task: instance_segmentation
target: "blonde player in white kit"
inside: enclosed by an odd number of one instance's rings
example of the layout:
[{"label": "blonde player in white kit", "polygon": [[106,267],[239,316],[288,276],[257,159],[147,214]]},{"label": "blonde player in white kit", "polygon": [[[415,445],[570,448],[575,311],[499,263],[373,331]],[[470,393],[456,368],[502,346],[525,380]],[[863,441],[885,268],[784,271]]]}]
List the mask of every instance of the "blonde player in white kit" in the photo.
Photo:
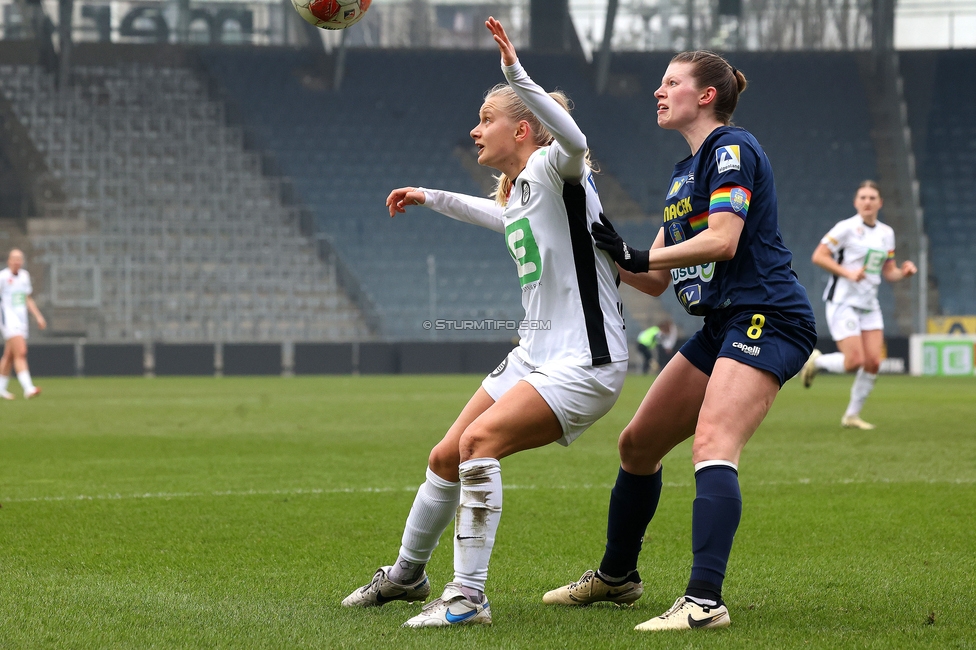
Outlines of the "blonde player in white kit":
[{"label": "blonde player in white kit", "polygon": [[827,233],[813,253],[812,262],[833,274],[824,293],[828,326],[839,351],[825,355],[815,349],[802,371],[804,385],[809,388],[818,371],[856,373],[849,404],[841,422],[843,427],[870,430],[876,427],[860,418],[861,408],[873,389],[880,365],[883,346],[883,319],[877,295],[882,278],[890,282],[897,282],[917,273],[916,265],[905,260],[899,268],[895,262],[895,238],[893,229],[877,220],[883,202],[879,188],[873,181],[863,181],[858,189],[853,202],[858,214],[837,224]]},{"label": "blonde player in white kit", "polygon": [[0,330],[4,339],[4,349],[0,365],[0,397],[9,400],[14,399],[14,395],[7,390],[12,368],[16,371],[18,379],[22,386],[25,398],[29,399],[41,393],[40,388],[33,386],[27,362],[28,312],[33,315],[42,330],[46,328],[46,322],[31,296],[32,290],[30,275],[23,267],[24,257],[20,249],[12,249],[8,257],[8,266],[0,272]]},{"label": "blonde player in white kit", "polygon": [[500,232],[516,264],[525,312],[520,343],[485,380],[429,457],[426,482],[421,486],[407,520],[397,561],[376,571],[371,582],[350,594],[342,603],[349,608],[378,606],[393,600],[424,601],[431,589],[424,569],[446,526],[454,519],[454,578],[439,597],[403,625],[409,627],[441,627],[464,624],[491,624],[491,609],[484,592],[487,570],[502,507],[501,457],[557,442],[566,446],[613,407],[624,383],[628,354],[614,262],[594,245],[589,228],[600,219],[601,207],[587,162],[587,140],[561,102],[545,92],[526,75],[501,24],[491,18],[485,23],[498,44],[508,85],[497,86],[485,97],[478,124],[470,134],[478,148],[478,162],[502,172],[495,201],[436,190],[409,187],[393,190],[387,201],[391,217],[412,205],[424,205],[450,217]]}]

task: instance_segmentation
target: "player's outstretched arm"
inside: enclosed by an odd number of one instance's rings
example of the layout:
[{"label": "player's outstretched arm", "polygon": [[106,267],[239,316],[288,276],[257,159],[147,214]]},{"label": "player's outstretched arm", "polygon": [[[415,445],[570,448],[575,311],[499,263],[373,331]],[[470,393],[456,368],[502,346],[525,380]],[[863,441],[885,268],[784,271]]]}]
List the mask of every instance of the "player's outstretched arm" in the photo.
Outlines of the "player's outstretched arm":
[{"label": "player's outstretched arm", "polygon": [[651,270],[679,268],[729,260],[734,257],[745,222],[740,216],[730,212],[713,212],[709,214],[707,228],[695,237],[667,247],[652,251],[649,257],[649,266]]},{"label": "player's outstretched arm", "polygon": [[393,190],[389,196],[386,204],[392,218],[398,213],[404,213],[408,205],[421,205],[459,221],[484,227],[500,233],[504,232],[503,208],[491,200],[459,193],[449,192],[418,187],[405,187]]},{"label": "player's outstretched arm", "polygon": [[515,49],[500,22],[491,17],[485,23],[487,28],[492,34],[501,54],[504,75],[515,92],[525,103],[528,108],[550,132],[564,155],[555,157],[553,162],[562,177],[567,180],[580,181],[585,171],[585,156],[587,149],[587,143],[585,135],[567,111],[530,78],[518,61]]}]

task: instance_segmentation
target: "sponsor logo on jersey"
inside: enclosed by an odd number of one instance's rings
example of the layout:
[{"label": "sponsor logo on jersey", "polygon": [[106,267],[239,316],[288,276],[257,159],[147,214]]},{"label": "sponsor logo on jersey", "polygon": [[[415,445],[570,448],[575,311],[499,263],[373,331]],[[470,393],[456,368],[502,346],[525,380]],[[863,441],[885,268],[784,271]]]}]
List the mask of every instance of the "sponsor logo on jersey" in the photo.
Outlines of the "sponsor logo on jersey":
[{"label": "sponsor logo on jersey", "polygon": [[534,236],[528,219],[524,217],[514,221],[506,226],[505,235],[507,246],[512,257],[516,262],[521,286],[523,290],[529,285],[540,280],[542,272],[542,262],[540,250]]},{"label": "sponsor logo on jersey", "polygon": [[673,180],[671,187],[667,196],[666,195],[666,200],[673,198],[681,189],[689,179],[689,175],[685,175],[680,177]]},{"label": "sponsor logo on jersey", "polygon": [[864,270],[866,274],[876,275],[880,274],[884,264],[888,258],[888,252],[874,249],[870,249],[865,253]]},{"label": "sponsor logo on jersey", "polygon": [[716,162],[719,175],[732,170],[740,170],[740,150],[739,145],[728,145],[717,148],[716,153]]},{"label": "sponsor logo on jersey", "polygon": [[693,285],[689,285],[681,289],[678,297],[683,306],[687,309],[699,303],[701,298],[701,289],[700,285],[697,284]]},{"label": "sponsor logo on jersey", "polygon": [[714,275],[716,263],[712,262],[697,266],[672,269],[671,271],[672,281],[676,284],[683,281],[698,278],[705,282],[710,282]]},{"label": "sponsor logo on jersey", "polygon": [[492,377],[497,377],[503,373],[507,367],[508,363],[508,358],[506,357],[499,365],[490,375]]},{"label": "sponsor logo on jersey", "polygon": [[527,181],[523,180],[521,186],[521,203],[524,207],[529,201],[531,192],[529,184]]},{"label": "sponsor logo on jersey", "polygon": [[667,205],[664,210],[663,221],[666,223],[680,217],[684,216],[692,211],[691,197],[689,196],[681,199],[672,204]]},{"label": "sponsor logo on jersey", "polygon": [[730,202],[732,207],[735,212],[742,212],[748,203],[748,198],[744,190],[739,187],[735,187],[730,190]]},{"label": "sponsor logo on jersey", "polygon": [[669,227],[669,231],[673,241],[675,244],[682,242],[684,239],[684,234],[680,222],[674,220]]},{"label": "sponsor logo on jersey", "polygon": [[754,357],[759,355],[761,351],[761,347],[757,345],[752,346],[739,342],[733,342],[732,347],[736,348],[749,355]]}]

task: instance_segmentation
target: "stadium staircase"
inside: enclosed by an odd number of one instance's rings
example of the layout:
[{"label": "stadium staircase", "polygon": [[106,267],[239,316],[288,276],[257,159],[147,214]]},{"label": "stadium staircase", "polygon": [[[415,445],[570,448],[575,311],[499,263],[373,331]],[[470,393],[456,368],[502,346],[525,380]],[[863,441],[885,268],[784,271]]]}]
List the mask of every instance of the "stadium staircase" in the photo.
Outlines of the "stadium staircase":
[{"label": "stadium staircase", "polygon": [[[913,260],[917,265],[926,253],[922,236],[920,216],[921,210],[916,163],[911,143],[912,135],[909,125],[898,55],[889,54],[877,57],[866,55],[860,58],[862,79],[869,90],[868,97],[873,125],[871,136],[875,146],[878,172],[876,180],[880,186],[885,201],[881,216],[883,221],[894,229],[896,238],[896,261]],[[891,285],[895,300],[895,317],[886,323],[888,332],[906,335],[916,331],[918,312],[918,283],[920,278],[916,278]],[[930,292],[937,306],[938,302],[937,290]]]},{"label": "stadium staircase", "polygon": [[[113,62],[75,67],[72,85],[59,91],[52,76],[36,65],[0,65],[0,89],[65,194],[68,212],[57,219],[40,217],[27,220],[33,252],[28,268],[46,267],[49,281],[43,307],[66,313],[52,319],[52,327],[98,340],[214,341],[349,340],[372,337],[365,317],[339,286],[337,269],[320,261],[315,241],[301,234],[299,208],[284,203],[279,180],[263,175],[260,156],[245,148],[241,129],[227,125],[223,105],[211,98],[193,70],[179,66]],[[79,47],[77,60],[84,62],[84,50]],[[115,60],[127,58],[117,48]]]},{"label": "stadium staircase", "polygon": [[930,246],[930,269],[938,288],[939,309],[932,309],[930,313],[953,315],[976,314],[976,215],[976,76],[976,53],[972,50],[900,52],[901,69],[907,87],[913,89],[906,96],[925,217],[925,227]]}]

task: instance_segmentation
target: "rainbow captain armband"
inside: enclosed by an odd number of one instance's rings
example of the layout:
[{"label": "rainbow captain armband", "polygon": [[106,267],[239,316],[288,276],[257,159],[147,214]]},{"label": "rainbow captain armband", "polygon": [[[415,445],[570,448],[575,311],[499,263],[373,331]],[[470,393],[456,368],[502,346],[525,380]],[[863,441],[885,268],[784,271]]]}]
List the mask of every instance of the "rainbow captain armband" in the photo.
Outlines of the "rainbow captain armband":
[{"label": "rainbow captain armband", "polygon": [[724,212],[732,212],[737,214],[744,218],[746,217],[750,205],[751,193],[748,189],[740,186],[727,186],[719,189],[711,194],[709,208],[709,213]]}]

